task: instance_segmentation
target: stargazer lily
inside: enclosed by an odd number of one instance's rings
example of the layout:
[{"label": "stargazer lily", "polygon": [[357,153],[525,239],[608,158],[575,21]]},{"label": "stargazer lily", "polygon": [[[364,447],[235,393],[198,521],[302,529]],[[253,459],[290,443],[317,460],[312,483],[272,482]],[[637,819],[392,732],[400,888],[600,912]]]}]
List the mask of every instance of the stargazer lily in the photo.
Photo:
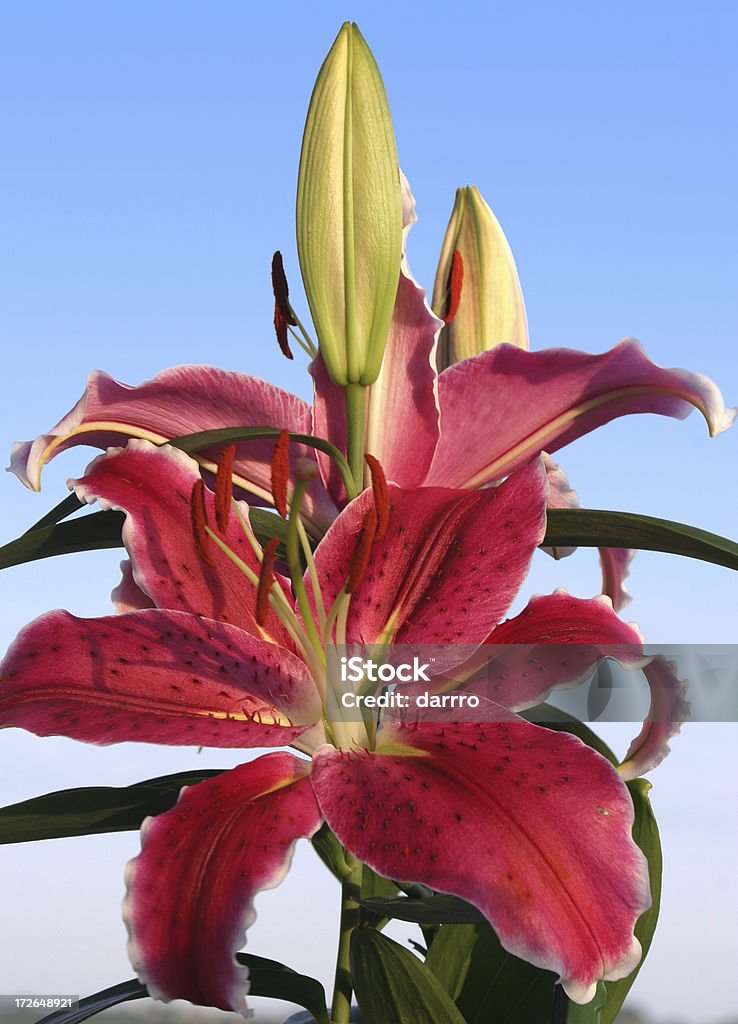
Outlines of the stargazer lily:
[{"label": "stargazer lily", "polygon": [[[233,959],[254,916],[254,895],[283,878],[296,839],[311,836],[325,819],[348,850],[382,875],[423,884],[467,899],[485,913],[507,950],[556,973],[573,1001],[590,1001],[599,980],[625,977],[640,959],[633,926],[650,901],[646,861],[631,837],[633,808],[624,782],[658,763],[683,709],[680,687],[664,663],[643,658],[640,636],[603,599],[577,600],[562,592],[534,599],[522,613],[502,623],[544,533],[547,481],[541,461],[530,461],[495,488],[461,490],[445,487],[405,489],[386,483],[378,463],[372,461],[373,486],[343,508],[314,553],[303,543],[308,570],[286,577],[275,570],[276,548],[261,549],[250,527],[248,505],[232,500],[229,483],[232,451],[222,461],[214,493],[202,484],[199,464],[179,450],[136,439],[95,459],[73,487],[80,499],[125,512],[123,538],[130,561],[114,597],[123,614],[90,620],[54,610],[23,629],[0,667],[0,724],[100,744],[129,741],[239,748],[293,746],[299,753],[272,752],[185,790],[174,808],[143,825],[141,854],[129,865],[125,912],[132,962],[152,995],[245,1012],[246,972]],[[325,650],[333,644],[380,644],[387,648],[402,644],[483,645],[493,663],[499,645],[575,644],[573,660],[552,658],[543,675],[520,663],[497,689],[493,722],[353,721],[327,710],[333,685]],[[532,725],[515,715],[557,687],[573,685],[599,658],[617,648],[628,668],[644,667],[652,687],[652,713],[619,770],[572,735]],[[298,464],[288,530],[288,560],[294,568],[297,542],[306,541],[297,516],[315,463]],[[276,457],[272,491],[285,491],[284,463]]]},{"label": "stargazer lily", "polygon": [[[514,265],[494,278],[509,284],[512,309],[506,321],[517,325],[510,341],[436,371],[438,336],[444,323],[432,313],[423,290],[411,275],[406,256],[407,235],[416,218],[413,196],[403,180],[403,255],[395,308],[379,377],[366,391],[365,451],[380,459],[389,480],[402,487],[435,486],[476,489],[492,485],[545,452],[552,453],[604,423],[624,415],[649,412],[682,419],[696,407],[703,415],[713,436],[732,424],[736,411],[726,408],[718,389],[707,377],[683,370],[664,370],[649,361],[637,340],[626,339],[604,354],[592,355],[560,348],[529,352],[527,330]],[[160,443],[183,435],[221,427],[269,427],[319,435],[347,452],[345,396],[326,374],[321,355],[311,364],[315,393],[314,409],[295,396],[249,375],[202,366],[183,366],[168,370],[136,388],[119,383],[98,370],[90,375],[84,396],[57,425],[34,441],[15,444],[10,469],[30,488],[39,489],[42,466],[61,452],[80,443],[105,448],[131,436]],[[313,481],[304,498],[303,512],[310,535],[320,538],[348,499],[341,474],[328,456],[317,453],[321,479]],[[269,481],[271,441],[248,440],[237,443],[233,479],[253,504],[273,504]],[[624,549],[603,552],[603,589],[619,608],[628,600],[623,585],[631,553]],[[561,470],[549,463],[552,507],[578,503]],[[281,288],[276,291],[280,345],[284,346],[291,313],[279,260]],[[290,459],[317,459],[311,449],[293,442]],[[204,469],[214,470],[219,448],[197,455]],[[490,251],[501,259],[510,249],[497,238]]]}]

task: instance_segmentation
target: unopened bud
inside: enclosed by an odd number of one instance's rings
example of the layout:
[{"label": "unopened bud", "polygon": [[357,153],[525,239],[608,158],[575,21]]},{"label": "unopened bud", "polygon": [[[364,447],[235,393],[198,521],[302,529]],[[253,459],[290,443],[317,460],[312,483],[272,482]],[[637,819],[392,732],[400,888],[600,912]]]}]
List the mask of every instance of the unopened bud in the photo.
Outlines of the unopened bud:
[{"label": "unopened bud", "polygon": [[[438,361],[440,371],[454,363],[506,343],[528,349],[527,321],[521,288],[512,252],[499,223],[475,186],[457,189],[455,202],[444,241],[434,286],[432,307],[441,319],[447,319],[450,307],[455,311],[440,334]],[[459,258],[463,267],[463,284],[458,295],[454,293],[454,286],[458,286]]]},{"label": "unopened bud", "polygon": [[386,93],[374,58],[356,25],[344,23],[319,73],[309,107],[301,153],[297,199],[297,245],[304,286],[323,359],[331,379],[340,386],[374,383],[379,373],[392,317],[399,279],[402,247],[402,197],[395,141]]}]

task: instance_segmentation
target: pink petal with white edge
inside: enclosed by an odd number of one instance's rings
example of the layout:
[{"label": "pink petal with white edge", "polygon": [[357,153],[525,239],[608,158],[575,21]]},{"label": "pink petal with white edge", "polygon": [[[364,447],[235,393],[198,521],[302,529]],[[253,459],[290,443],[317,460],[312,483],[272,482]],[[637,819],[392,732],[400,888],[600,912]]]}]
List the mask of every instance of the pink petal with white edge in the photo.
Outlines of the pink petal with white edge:
[{"label": "pink petal with white edge", "polygon": [[[419,486],[425,481],[438,442],[439,420],[435,358],[438,336],[443,324],[432,312],[426,298],[426,293],[415,280],[408,266],[405,248],[409,229],[416,220],[414,199],[403,175],[403,206],[404,240],[401,271],[395,307],[379,378],[368,390],[366,413],[366,451],[376,457],[382,465],[387,479],[407,488]],[[330,440],[345,453],[346,444],[345,395],[328,377],[322,360],[319,355],[310,367],[315,386],[314,433]],[[318,456],[330,495],[338,504],[345,504],[346,497],[341,478],[328,456]]]},{"label": "pink petal with white edge", "polygon": [[502,478],[543,450],[552,453],[576,438],[617,417],[637,413],[655,413],[683,419],[695,407],[701,411],[713,436],[732,425],[736,410],[727,409],[715,384],[703,375],[658,367],[647,358],[639,342],[628,338],[603,355],[591,355],[562,348],[531,352],[505,344],[449,367],[439,376],[439,398],[441,413],[441,437],[427,483],[441,486],[476,487]]},{"label": "pink petal with white edge", "polygon": [[643,653],[643,638],[635,627],[620,620],[606,598],[578,599],[559,589],[554,594],[534,596],[521,613],[496,627],[485,642],[492,647],[478,654],[492,659],[484,667],[485,682],[494,701],[513,711],[521,711],[545,701],[552,691],[576,686],[590,677],[600,659],[612,657],[627,669],[643,668],[651,660]]},{"label": "pink petal with white edge", "polygon": [[533,726],[513,717],[508,722],[383,728],[376,751],[342,752],[323,746],[314,759],[313,785],[327,822],[348,849],[384,876],[424,884],[470,901],[486,915],[506,950],[540,967],[557,972],[568,995],[578,1004],[592,1000],[599,979],[612,980],[631,973],[642,952],[633,932],[636,920],[650,905],[647,863],[630,836],[634,815],[629,793],[610,763],[573,736]]},{"label": "pink petal with white edge", "polygon": [[[528,571],[529,564],[545,528],[545,472],[537,462],[495,488],[475,492],[433,488],[406,490],[390,485],[390,520],[385,536],[373,544],[364,580],[352,597],[347,622],[348,643],[374,643],[389,626],[397,644],[480,644],[508,609]],[[327,605],[331,604],[346,582],[358,535],[373,497],[367,490],[343,511],[316,550],[315,561]]]},{"label": "pink petal with white edge", "polygon": [[599,554],[602,576],[602,592],[611,599],[614,608],[617,613],[631,603],[632,598],[625,586],[625,580],[630,576],[630,566],[636,554],[636,550],[625,548],[599,548]]},{"label": "pink petal with white edge", "polygon": [[[636,551],[625,548],[599,548],[599,555],[602,574],[602,593],[611,600],[615,611],[619,612],[633,600],[625,587],[624,582],[629,574],[629,568]],[[549,489],[549,508],[557,509],[581,507],[577,492],[572,488],[564,471],[545,451],[542,456],[546,467]],[[556,559],[569,556],[575,551],[575,547],[542,548]]]},{"label": "pink petal with white edge", "polygon": [[640,734],[631,744],[624,760],[617,770],[624,780],[636,779],[659,765],[670,751],[669,740],[679,733],[682,725],[689,718],[691,705],[685,698],[687,683],[677,677],[677,665],[673,662],[668,662],[662,657],[656,657],[644,670],[650,689],[651,700],[649,712]]},{"label": "pink petal with white edge", "polygon": [[248,1015],[244,998],[248,990],[248,971],[234,960],[244,941],[244,933],[256,917],[253,904],[255,893],[277,886],[287,873],[296,840],[312,836],[322,821],[309,781],[309,764],[286,753],[271,753],[183,791],[175,808],[143,824],[141,854],[128,864],[124,919],[129,932],[129,953],[134,969],[153,997],[166,1001],[180,999]]},{"label": "pink petal with white edge", "polygon": [[[81,443],[105,449],[123,443],[126,437],[139,437],[158,443],[192,433],[219,428],[252,427],[270,427],[300,433],[310,433],[310,408],[302,399],[257,378],[208,366],[182,366],[167,370],[137,387],[121,384],[99,370],[89,374],[85,393],[72,410],[48,433],[31,442],[18,442],[13,449],[10,470],[28,487],[39,490],[42,466],[62,451]],[[271,494],[270,468],[273,440],[238,442],[234,470],[237,483],[269,503]],[[326,527],[336,513],[328,497],[318,488],[308,496],[307,510],[315,521]],[[294,455],[314,458],[312,450],[300,447]],[[206,450],[200,457],[211,465],[216,452]]]},{"label": "pink petal with white edge", "polygon": [[[292,649],[292,641],[279,619],[270,611],[263,627],[257,625],[255,616],[256,588],[233,562],[210,541],[210,550],[215,566],[208,565],[197,548],[191,523],[190,502],[193,485],[200,477],[199,467],[193,459],[170,446],[157,446],[147,441],[134,439],[123,449],[112,449],[92,462],[81,480],[69,482],[81,501],[99,503],[102,508],[121,509],[127,514],[122,533],[124,544],[131,558],[134,581],[157,607],[185,611],[236,624],[253,633]],[[260,564],[236,514],[232,512],[228,526],[222,538],[233,552],[258,576]],[[215,506],[213,494],[206,489],[205,498],[208,522],[215,530]],[[247,524],[248,508],[242,503],[240,507]],[[278,583],[288,592],[287,582],[281,576]]]},{"label": "pink petal with white edge", "polygon": [[111,593],[111,599],[118,614],[123,614],[134,611],[156,607],[148,596],[143,592],[134,579],[132,567],[130,560],[125,558],[120,564],[122,577],[120,582]]},{"label": "pink petal with white edge", "polygon": [[322,706],[304,664],[289,652],[260,640],[231,625],[188,614],[153,609],[95,619],[80,619],[64,611],[52,611],[23,628],[0,666],[0,727],[19,726],[41,736],[59,735],[102,745],[127,741],[233,748],[288,745],[320,717]]}]

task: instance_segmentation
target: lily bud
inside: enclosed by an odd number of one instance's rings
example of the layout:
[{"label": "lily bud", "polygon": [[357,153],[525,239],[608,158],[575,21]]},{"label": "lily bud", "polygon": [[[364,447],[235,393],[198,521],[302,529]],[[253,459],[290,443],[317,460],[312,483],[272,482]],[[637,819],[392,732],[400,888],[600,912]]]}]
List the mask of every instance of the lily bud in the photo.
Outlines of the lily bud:
[{"label": "lily bud", "polygon": [[321,352],[330,378],[339,385],[374,383],[380,370],[394,306],[399,278],[402,249],[402,202],[399,167],[389,108],[382,80],[372,53],[355,24],[344,23],[320,70],[309,106],[301,152],[297,197],[297,247],[304,285]]},{"label": "lily bud", "polygon": [[[527,322],[521,288],[511,250],[499,223],[475,186],[457,189],[455,202],[444,241],[434,286],[432,306],[435,313],[447,322],[440,335],[438,351],[438,370],[506,342],[527,350],[528,346]],[[463,265],[463,281],[458,295],[454,293],[454,253],[457,265]],[[451,318],[448,312],[453,306],[456,310]]]}]

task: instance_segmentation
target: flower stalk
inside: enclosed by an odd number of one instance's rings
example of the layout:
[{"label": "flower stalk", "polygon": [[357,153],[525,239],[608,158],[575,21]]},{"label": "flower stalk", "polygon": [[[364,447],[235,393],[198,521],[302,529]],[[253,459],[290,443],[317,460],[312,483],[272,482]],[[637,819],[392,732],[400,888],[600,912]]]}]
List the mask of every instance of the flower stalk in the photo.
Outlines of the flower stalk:
[{"label": "flower stalk", "polygon": [[360,922],[360,906],[358,902],[360,898],[363,866],[361,862],[346,850],[345,859],[350,872],[342,879],[341,894],[341,907],[339,929],[339,939],[331,1016],[331,1024],[349,1024],[353,989],[351,980],[350,963],[350,947],[352,934]]}]

